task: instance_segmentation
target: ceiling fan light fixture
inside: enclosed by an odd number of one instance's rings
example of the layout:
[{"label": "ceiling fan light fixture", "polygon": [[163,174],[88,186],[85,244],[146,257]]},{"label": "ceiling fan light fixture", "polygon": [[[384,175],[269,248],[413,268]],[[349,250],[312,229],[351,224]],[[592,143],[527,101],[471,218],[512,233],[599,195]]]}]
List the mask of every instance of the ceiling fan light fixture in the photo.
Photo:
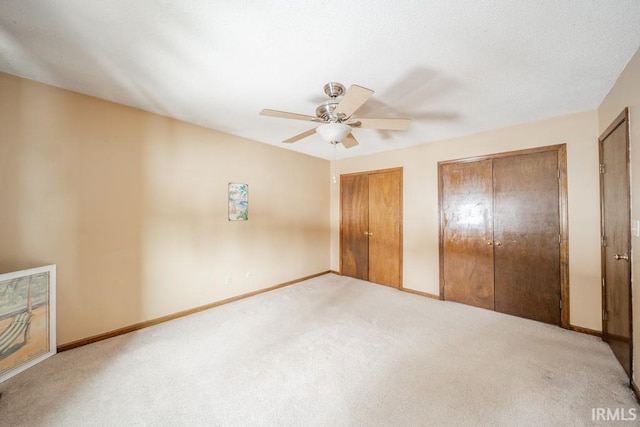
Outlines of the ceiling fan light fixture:
[{"label": "ceiling fan light fixture", "polygon": [[321,137],[325,141],[331,143],[338,143],[342,142],[344,138],[348,135],[352,128],[348,125],[340,123],[329,123],[317,127],[316,131]]},{"label": "ceiling fan light fixture", "polygon": [[[324,90],[329,99],[316,108],[316,115],[313,116],[268,109],[260,111],[260,115],[315,122],[320,124],[317,128],[308,130],[283,141],[283,143],[293,143],[310,136],[316,131],[324,141],[333,145],[335,150],[335,144],[341,143],[344,148],[351,148],[360,144],[351,132],[353,128],[361,128],[399,130],[405,130],[408,126],[411,119],[399,118],[380,118],[354,117],[353,115],[373,95],[374,91],[357,85],[351,85],[346,92],[344,86],[334,81],[325,85]],[[341,95],[342,99],[338,99]]]}]

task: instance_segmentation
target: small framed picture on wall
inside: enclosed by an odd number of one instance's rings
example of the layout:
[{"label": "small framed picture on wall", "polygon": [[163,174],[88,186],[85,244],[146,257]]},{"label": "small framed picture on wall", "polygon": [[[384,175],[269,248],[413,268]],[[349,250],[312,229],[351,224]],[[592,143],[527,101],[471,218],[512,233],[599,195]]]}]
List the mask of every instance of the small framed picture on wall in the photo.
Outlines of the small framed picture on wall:
[{"label": "small framed picture on wall", "polygon": [[229,221],[248,221],[248,184],[240,183],[229,183],[228,188],[228,217]]}]

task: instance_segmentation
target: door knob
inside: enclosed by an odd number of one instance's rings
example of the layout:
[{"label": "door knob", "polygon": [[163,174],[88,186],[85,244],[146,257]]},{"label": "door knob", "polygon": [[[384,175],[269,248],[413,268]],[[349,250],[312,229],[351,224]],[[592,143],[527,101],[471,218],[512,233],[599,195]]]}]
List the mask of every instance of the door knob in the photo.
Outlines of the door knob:
[{"label": "door knob", "polygon": [[369,235],[368,231],[364,231],[364,235],[367,236]]},{"label": "door knob", "polygon": [[496,240],[495,242],[495,246],[501,246],[502,244],[503,243],[499,240]]},{"label": "door knob", "polygon": [[614,254],[614,259],[617,260],[622,260],[629,261],[629,257],[626,253],[621,255],[619,254]]},{"label": "door knob", "polygon": [[490,246],[494,245],[493,244],[493,241],[489,240],[485,243]]}]

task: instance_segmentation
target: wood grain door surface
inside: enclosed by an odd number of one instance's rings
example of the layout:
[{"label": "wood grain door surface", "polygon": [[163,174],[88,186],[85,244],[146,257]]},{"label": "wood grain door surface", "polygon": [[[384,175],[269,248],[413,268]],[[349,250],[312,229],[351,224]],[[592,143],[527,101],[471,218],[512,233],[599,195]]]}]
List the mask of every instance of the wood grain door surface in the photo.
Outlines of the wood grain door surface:
[{"label": "wood grain door surface", "polygon": [[560,325],[560,227],[559,204],[558,160],[556,151],[547,151],[538,153],[499,158],[493,160],[494,220],[495,310],[501,312],[553,324]]},{"label": "wood grain door surface", "polygon": [[560,302],[561,296],[560,219],[558,151],[554,150],[535,150],[535,152],[499,156],[494,158],[446,163],[440,165],[442,284],[442,296],[446,299],[558,325],[562,323]]},{"label": "wood grain door surface", "polygon": [[625,117],[614,122],[614,129],[600,139],[601,185],[601,212],[603,244],[602,251],[603,297],[603,339],[608,342],[613,352],[629,376],[631,376],[632,345],[631,340],[631,286],[630,233],[630,190],[628,160],[628,135],[626,113],[625,109]]},{"label": "wood grain door surface", "polygon": [[401,287],[402,261],[402,169],[391,170],[344,175],[341,176],[341,274],[397,288]]},{"label": "wood grain door surface", "polygon": [[446,284],[445,291],[445,299],[488,309],[494,309],[494,272],[492,227],[493,222],[492,213],[493,194],[492,183],[492,160],[454,163],[443,165],[441,175],[443,189],[441,205],[443,220],[443,240],[445,257],[444,274]]},{"label": "wood grain door surface", "polygon": [[369,281],[376,283],[394,287],[400,287],[400,231],[401,171],[389,171],[391,172],[375,173],[369,175]]},{"label": "wood grain door surface", "polygon": [[341,274],[364,280],[369,280],[369,244],[368,240],[369,218],[369,184],[368,175],[349,175],[341,176],[341,201],[342,219],[341,240]]}]

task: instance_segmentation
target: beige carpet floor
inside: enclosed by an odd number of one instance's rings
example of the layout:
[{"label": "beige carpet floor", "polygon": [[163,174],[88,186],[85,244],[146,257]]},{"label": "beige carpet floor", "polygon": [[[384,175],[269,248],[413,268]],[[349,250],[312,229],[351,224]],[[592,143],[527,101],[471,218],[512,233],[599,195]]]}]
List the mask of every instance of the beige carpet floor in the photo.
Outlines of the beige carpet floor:
[{"label": "beige carpet floor", "polygon": [[0,426],[416,426],[449,425],[524,426],[639,425],[629,421],[614,422],[592,419],[599,407],[625,417],[640,410],[623,373],[607,345],[598,338],[539,323],[454,303],[433,300],[349,278],[331,274],[152,327],[59,354],[0,384]]}]

